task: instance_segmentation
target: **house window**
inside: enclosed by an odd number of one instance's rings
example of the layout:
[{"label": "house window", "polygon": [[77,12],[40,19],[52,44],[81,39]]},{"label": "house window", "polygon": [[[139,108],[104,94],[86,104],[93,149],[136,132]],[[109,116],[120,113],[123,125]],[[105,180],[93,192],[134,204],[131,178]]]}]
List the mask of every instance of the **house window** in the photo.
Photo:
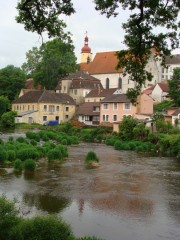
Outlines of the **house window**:
[{"label": "house window", "polygon": [[65,115],[65,119],[68,119],[69,117],[69,115]]},{"label": "house window", "polygon": [[17,104],[17,110],[19,110],[19,106]]},{"label": "house window", "polygon": [[32,110],[34,110],[34,105],[32,105]]},{"label": "house window", "polygon": [[82,120],[84,120],[84,114],[82,117]]},{"label": "house window", "polygon": [[122,79],[123,78],[119,77],[118,82],[118,88],[122,89]]},{"label": "house window", "polygon": [[103,120],[104,122],[108,122],[109,120],[109,115],[103,115]]},{"label": "house window", "polygon": [[28,104],[28,112],[30,110],[30,106]]},{"label": "house window", "polygon": [[109,78],[106,78],[106,89],[109,89]]},{"label": "house window", "polygon": [[43,116],[43,121],[47,121],[47,116]]},{"label": "house window", "polygon": [[64,91],[66,91],[66,86],[62,87],[64,88]]},{"label": "house window", "polygon": [[108,109],[108,104],[103,104],[103,108],[105,109]]},{"label": "house window", "polygon": [[77,89],[74,90],[74,95],[77,95]]},{"label": "house window", "polygon": [[117,115],[113,115],[113,121],[116,122],[117,120]]},{"label": "house window", "polygon": [[69,107],[66,107],[66,111],[69,111]]},{"label": "house window", "polygon": [[116,110],[117,110],[118,106],[117,103],[114,103],[113,105],[113,109]]},{"label": "house window", "polygon": [[44,110],[46,113],[47,109],[47,105],[44,105]]},{"label": "house window", "polygon": [[54,105],[49,105],[49,112],[51,113],[55,111],[55,109]]},{"label": "house window", "polygon": [[59,111],[59,106],[56,106],[56,111]]},{"label": "house window", "polygon": [[130,110],[130,103],[124,103],[124,109],[126,110]]}]

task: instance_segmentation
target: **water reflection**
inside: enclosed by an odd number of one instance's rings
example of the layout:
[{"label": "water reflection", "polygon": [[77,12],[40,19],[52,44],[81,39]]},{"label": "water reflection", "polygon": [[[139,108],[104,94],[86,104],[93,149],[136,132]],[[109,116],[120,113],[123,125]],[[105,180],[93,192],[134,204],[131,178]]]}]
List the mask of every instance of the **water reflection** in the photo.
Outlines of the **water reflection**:
[{"label": "water reflection", "polygon": [[23,194],[23,203],[29,207],[34,207],[34,206],[39,210],[47,212],[51,214],[58,213],[65,209],[65,208],[69,206],[71,201],[69,199],[65,198],[62,197],[62,198],[57,197],[48,195],[38,195],[30,194],[26,192],[26,193]]}]

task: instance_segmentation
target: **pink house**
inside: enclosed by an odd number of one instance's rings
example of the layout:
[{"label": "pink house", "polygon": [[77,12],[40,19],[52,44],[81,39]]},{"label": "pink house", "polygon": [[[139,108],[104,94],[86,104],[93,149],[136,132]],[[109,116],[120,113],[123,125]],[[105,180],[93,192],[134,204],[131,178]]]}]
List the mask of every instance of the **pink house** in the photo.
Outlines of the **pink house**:
[{"label": "pink house", "polygon": [[144,119],[150,119],[152,114],[153,114],[153,99],[149,96],[147,94],[143,93],[138,97],[137,105],[133,105],[127,97],[126,94],[119,94],[118,91],[112,95],[105,98],[101,101],[100,116],[100,124],[102,125],[106,125],[110,124],[111,126],[115,123],[118,123],[122,121],[124,115],[125,116],[129,116],[129,115],[135,118],[143,120]]}]

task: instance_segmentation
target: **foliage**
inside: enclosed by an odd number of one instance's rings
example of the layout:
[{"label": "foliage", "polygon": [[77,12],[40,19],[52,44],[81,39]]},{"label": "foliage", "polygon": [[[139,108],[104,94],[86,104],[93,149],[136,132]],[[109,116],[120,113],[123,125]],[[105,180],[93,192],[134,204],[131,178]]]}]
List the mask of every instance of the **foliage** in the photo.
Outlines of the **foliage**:
[{"label": "foliage", "polygon": [[1,117],[1,124],[3,128],[13,128],[15,125],[14,117],[15,118],[17,114],[17,113],[13,111],[8,112],[4,113]]},{"label": "foliage", "polygon": [[121,139],[124,140],[130,140],[134,138],[133,130],[136,125],[137,127],[137,121],[131,116],[124,116],[122,120],[122,122],[119,126],[119,134]]},{"label": "foliage", "polygon": [[93,161],[98,162],[99,162],[99,159],[94,151],[89,151],[86,156],[85,158],[85,162],[88,163]]},{"label": "foliage", "polygon": [[48,32],[49,37],[61,37],[65,38],[66,36],[64,33],[64,29],[66,25],[64,21],[59,19],[59,15],[64,15],[62,14],[70,15],[74,13],[75,11],[72,4],[71,0],[62,1],[50,0],[45,0],[41,1],[37,0],[32,1],[24,0],[20,0],[17,5],[18,15],[15,20],[19,23],[24,24],[24,26],[25,30],[33,32],[37,32],[40,36],[44,32]]},{"label": "foliage", "polygon": [[26,76],[24,72],[19,68],[12,66],[14,65],[10,65],[6,67],[1,69],[0,70],[0,96],[5,96],[11,101],[15,99],[18,95],[20,90],[25,86],[25,82]]},{"label": "foliage", "polygon": [[22,171],[23,167],[23,163],[20,159],[16,159],[14,162],[14,170],[17,171]]},{"label": "foliage", "polygon": [[156,123],[156,128],[159,133],[169,133],[172,128],[173,130],[173,127],[171,123],[163,120],[157,120]]},{"label": "foliage", "polygon": [[10,106],[9,98],[8,100],[7,96],[0,96],[0,118],[4,112],[5,113],[9,108]]},{"label": "foliage", "polygon": [[53,149],[49,151],[47,155],[49,161],[52,160],[62,160],[62,155],[61,151],[60,151],[57,149]]},{"label": "foliage", "polygon": [[34,171],[36,167],[36,162],[32,159],[26,159],[24,162],[24,169],[27,170]]},{"label": "foliage", "polygon": [[16,154],[15,150],[7,150],[7,160],[12,161],[14,161],[16,158]]},{"label": "foliage", "polygon": [[37,160],[39,158],[39,154],[36,148],[34,147],[28,146],[30,147],[26,146],[22,148],[20,148],[17,152],[17,156],[20,160],[25,161],[27,159],[32,159]]},{"label": "foliage", "polygon": [[149,129],[146,127],[144,123],[140,123],[138,124],[133,128],[133,132],[134,138],[138,140],[142,140],[146,138],[147,137],[149,133]]},{"label": "foliage", "polygon": [[2,163],[6,161],[8,157],[7,151],[1,146],[0,147],[0,163]]},{"label": "foliage", "polygon": [[77,68],[76,62],[76,58],[74,52],[74,47],[72,44],[70,38],[67,42],[58,38],[52,40],[42,44],[39,49],[35,48],[29,51],[26,55],[27,62],[22,65],[23,69],[32,76],[34,80],[36,85],[40,84],[47,89],[53,89],[57,86],[59,79],[66,76],[70,73],[75,71]]},{"label": "foliage", "polygon": [[154,104],[154,112],[163,112],[169,108],[173,107],[173,103],[171,101],[165,100],[163,102],[156,104]]},{"label": "foliage", "polygon": [[14,226],[16,226],[19,222],[18,215],[17,217],[18,212],[15,208],[15,202],[13,201],[8,201],[6,197],[4,195],[0,197],[0,239],[3,240],[11,240],[11,234]]},{"label": "foliage", "polygon": [[174,71],[172,79],[169,82],[168,80],[169,88],[169,96],[173,101],[173,102],[176,107],[180,107],[180,68],[176,68],[175,70],[174,68]]}]

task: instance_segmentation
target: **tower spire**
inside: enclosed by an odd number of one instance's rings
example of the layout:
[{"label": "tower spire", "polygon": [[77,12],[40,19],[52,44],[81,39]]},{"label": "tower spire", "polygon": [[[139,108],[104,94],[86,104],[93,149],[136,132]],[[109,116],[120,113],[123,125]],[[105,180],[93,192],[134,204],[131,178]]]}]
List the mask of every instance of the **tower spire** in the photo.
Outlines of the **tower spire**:
[{"label": "tower spire", "polygon": [[85,33],[84,44],[84,46],[81,50],[81,63],[85,62],[88,63],[92,60],[92,56],[91,49],[88,45],[88,41],[89,41],[87,34],[87,30]]}]

